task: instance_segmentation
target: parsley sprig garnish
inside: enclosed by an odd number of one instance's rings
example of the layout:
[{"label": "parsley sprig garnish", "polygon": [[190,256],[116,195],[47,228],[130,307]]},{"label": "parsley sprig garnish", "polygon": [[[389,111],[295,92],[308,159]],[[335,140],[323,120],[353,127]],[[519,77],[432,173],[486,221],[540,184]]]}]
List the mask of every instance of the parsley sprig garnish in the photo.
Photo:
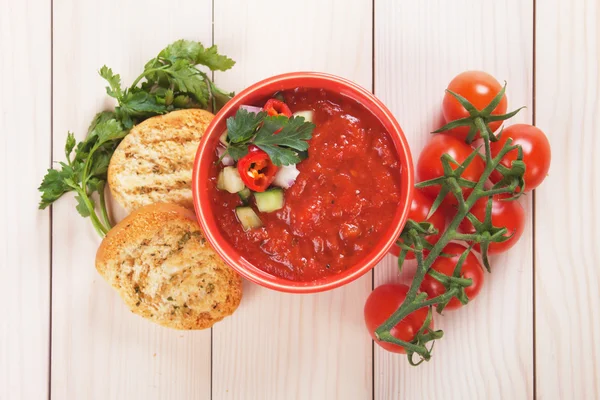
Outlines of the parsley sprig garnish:
[{"label": "parsley sprig garnish", "polygon": [[[122,89],[120,76],[104,65],[100,70],[100,75],[110,84],[106,89],[108,95],[117,99],[119,105],[115,109],[117,116],[123,123],[126,128],[130,128],[136,123],[155,115],[164,114],[177,109],[188,108],[202,108],[216,112],[232,97],[234,93],[226,93],[216,87],[205,72],[198,69],[196,65],[204,65],[212,71],[218,70],[224,71],[229,69],[236,63],[228,57],[218,54],[216,45],[206,49],[201,43],[184,40],[178,40],[164,49],[154,58],[146,63],[144,70],[134,81],[130,88]],[[144,81],[138,88],[138,85],[143,79]]]},{"label": "parsley sprig garnish", "polygon": [[[201,43],[184,40],[178,40],[167,47],[145,65],[144,71],[138,76],[130,87],[123,89],[120,76],[104,65],[98,73],[109,83],[106,89],[108,95],[115,98],[119,104],[114,111],[107,111],[97,114],[90,126],[86,138],[77,144],[73,133],[69,132],[65,146],[66,162],[58,162],[60,168],[48,170],[39,188],[41,195],[40,209],[44,209],[68,192],[75,192],[77,203],[76,209],[84,217],[90,217],[94,228],[103,237],[112,226],[107,211],[104,194],[109,162],[117,146],[135,124],[153,116],[167,113],[174,110],[188,108],[201,108],[217,112],[234,94],[224,92],[217,88],[206,73],[196,67],[201,64],[211,70],[227,70],[235,64],[233,60],[218,53],[216,46],[205,48]],[[96,192],[100,203],[101,219],[96,212],[96,205],[93,196]]]},{"label": "parsley sprig garnish", "polygon": [[312,137],[312,133],[315,127],[313,123],[305,121],[304,117],[267,116],[266,112],[254,113],[239,108],[235,116],[227,119],[227,136],[228,146],[226,152],[236,161],[248,154],[248,148],[252,143],[267,153],[275,165],[279,166],[299,163],[309,147],[308,142]]}]

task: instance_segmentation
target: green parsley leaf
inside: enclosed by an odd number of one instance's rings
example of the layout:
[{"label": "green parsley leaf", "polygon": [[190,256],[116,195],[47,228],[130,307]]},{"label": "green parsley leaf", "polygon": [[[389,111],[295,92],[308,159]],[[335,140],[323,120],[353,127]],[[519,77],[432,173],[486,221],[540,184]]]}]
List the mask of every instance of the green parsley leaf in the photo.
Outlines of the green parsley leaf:
[{"label": "green parsley leaf", "polygon": [[143,91],[134,91],[127,93],[122,100],[119,107],[116,108],[116,112],[118,117],[123,123],[125,127],[130,129],[133,125],[135,120],[143,120],[153,116],[167,113],[168,111],[165,105],[158,104],[155,97]]},{"label": "green parsley leaf", "polygon": [[174,94],[173,90],[169,89],[159,88],[155,94],[157,103],[168,107],[172,105],[174,100]]},{"label": "green parsley leaf", "polygon": [[244,109],[238,109],[235,116],[227,119],[228,139],[229,145],[226,152],[236,161],[246,155],[250,144],[254,144],[267,153],[276,166],[295,164],[307,157],[308,142],[316,125],[305,121],[304,117],[267,116],[264,111],[257,114],[249,112]]},{"label": "green parsley leaf", "polygon": [[44,177],[42,182],[38,189],[41,193],[41,200],[39,205],[39,209],[45,209],[64,194],[72,190],[72,188],[65,183],[65,179],[72,178],[73,176],[73,169],[70,167],[66,168],[63,168],[59,170],[53,169],[48,169],[47,173]]},{"label": "green parsley leaf", "polygon": [[179,59],[185,59],[189,61],[194,65],[199,64],[207,66],[212,71],[218,70],[223,71],[230,69],[236,62],[223,55],[218,54],[218,50],[216,45],[206,48],[199,42],[191,41],[182,39],[171,44],[161,51],[157,57],[164,58],[174,63]]},{"label": "green parsley leaf", "polygon": [[268,154],[274,164],[277,166],[296,164],[300,162],[301,160],[297,153],[292,150],[274,145],[257,144],[257,146]]},{"label": "green parsley leaf", "polygon": [[[91,216],[91,210],[90,210],[85,202],[84,198],[79,195],[76,195],[75,198],[77,202],[77,204],[76,208],[80,215],[85,218]],[[90,201],[93,206],[94,204],[93,199],[89,198],[89,202]]]},{"label": "green parsley leaf", "polygon": [[103,192],[106,184],[106,180],[100,179],[96,177],[93,177],[89,179],[87,184],[88,192],[92,193],[95,192]]},{"label": "green parsley leaf", "polygon": [[250,140],[254,135],[259,125],[264,121],[267,114],[263,112],[256,114],[240,108],[237,111],[235,116],[227,119],[228,138],[230,143],[241,143]]},{"label": "green parsley leaf", "polygon": [[112,152],[96,152],[93,157],[93,162],[91,163],[92,167],[90,168],[89,175],[91,177],[103,179],[106,179],[107,175],[108,168],[112,154]]},{"label": "green parsley leaf", "polygon": [[208,106],[209,93],[207,85],[202,74],[186,60],[178,60],[169,67],[163,70],[169,77],[172,84],[174,84],[177,91],[188,93],[193,95],[198,102],[204,107]]},{"label": "green parsley leaf", "polygon": [[195,104],[193,99],[189,96],[185,95],[179,95],[174,98],[173,103],[174,107],[179,108],[189,108],[194,107]]},{"label": "green parsley leaf", "polygon": [[289,118],[282,116],[275,116],[265,118],[263,125],[258,131],[254,140],[254,144],[262,148],[261,146],[275,145],[288,147],[300,151],[304,151],[308,149],[308,145],[307,140],[311,139],[315,125],[309,122],[305,122],[304,117],[295,117]]},{"label": "green parsley leaf", "polygon": [[[203,65],[212,70],[225,70],[234,66],[234,61],[218,53],[216,46],[206,48],[199,42],[181,40],[173,43],[161,51],[159,55],[146,63],[144,70],[134,81],[130,87],[123,88],[120,76],[104,65],[98,72],[108,84],[106,91],[109,96],[116,98],[119,103],[115,110],[98,113],[89,126],[86,138],[78,144],[72,133],[68,133],[64,149],[67,162],[59,164],[60,168],[48,170],[39,188],[41,194],[40,209],[46,208],[65,193],[72,191],[76,192],[77,210],[83,217],[89,217],[98,233],[103,237],[111,227],[104,199],[107,171],[110,159],[119,143],[134,125],[148,118],[182,108],[203,108],[216,113],[232,96],[216,87],[210,78],[194,65]],[[97,192],[100,196],[100,206],[104,223],[98,217],[91,196]],[[238,150],[239,155],[247,153],[247,146]]]},{"label": "green parsley leaf", "polygon": [[118,140],[124,138],[128,132],[124,130],[121,123],[115,119],[110,119],[96,125],[96,126],[93,130],[93,134],[97,135],[98,144],[101,145],[109,141]]},{"label": "green parsley leaf", "polygon": [[114,98],[120,99],[123,93],[121,87],[121,82],[119,74],[114,74],[111,68],[109,68],[105,65],[100,69],[99,73],[103,79],[104,78],[108,83],[110,85],[106,87],[106,91],[108,95]]},{"label": "green parsley leaf", "polygon": [[204,50],[206,51],[196,53],[196,63],[207,66],[211,71],[219,70],[220,71],[225,71],[231,68],[235,65],[235,61],[234,61],[226,56],[218,54],[218,49],[216,45],[214,45]]},{"label": "green parsley leaf", "polygon": [[93,132],[98,138],[98,145],[101,145],[107,142],[114,140],[118,140],[123,139],[128,132],[124,129],[120,122],[115,119],[110,119],[106,121],[101,123],[100,123],[94,128]]},{"label": "green parsley leaf", "polygon": [[[41,197],[40,208],[44,209],[58,199],[66,192],[75,191],[77,203],[76,209],[83,217],[91,217],[95,228],[103,236],[111,226],[105,226],[101,223],[94,210],[94,203],[91,196],[94,192],[99,192],[102,198],[104,190],[107,172],[110,159],[117,145],[128,132],[115,117],[115,113],[98,113],[90,126],[90,131],[84,141],[77,143],[72,133],[68,133],[65,148],[68,163],[60,162],[60,169],[52,169],[48,171],[39,188],[42,193]],[[74,148],[75,156],[73,160],[69,159]],[[105,207],[103,201],[101,206]]]},{"label": "green parsley leaf", "polygon": [[227,149],[228,154],[232,157],[234,161],[238,161],[241,158],[248,154],[248,145],[244,144],[242,145],[230,145]]},{"label": "green parsley leaf", "polygon": [[65,155],[67,160],[70,165],[71,163],[71,154],[76,144],[76,141],[73,133],[72,132],[68,132],[65,147]]},{"label": "green parsley leaf", "polygon": [[88,133],[88,137],[96,127],[97,125],[105,122],[112,119],[117,119],[115,112],[107,111],[104,111],[97,113],[94,118],[90,124],[88,128],[87,135]]}]

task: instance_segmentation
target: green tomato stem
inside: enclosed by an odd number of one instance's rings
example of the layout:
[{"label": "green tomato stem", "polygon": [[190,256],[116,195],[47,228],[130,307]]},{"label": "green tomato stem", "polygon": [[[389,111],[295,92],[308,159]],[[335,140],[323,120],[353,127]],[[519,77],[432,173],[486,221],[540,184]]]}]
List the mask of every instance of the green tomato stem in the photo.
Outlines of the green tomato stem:
[{"label": "green tomato stem", "polygon": [[380,341],[388,342],[401,345],[410,351],[417,353],[424,358],[429,358],[428,350],[423,351],[422,346],[407,346],[405,342],[400,341],[391,335],[391,329],[407,316],[418,309],[440,303],[444,304],[459,293],[459,288],[453,287],[443,294],[432,299],[422,300],[417,295],[418,290],[425,276],[435,261],[441,254],[444,247],[452,240],[459,239],[463,240],[472,239],[471,236],[458,234],[457,230],[461,222],[480,198],[489,196],[490,191],[485,190],[484,185],[492,173],[500,163],[505,154],[512,149],[510,138],[496,157],[492,158],[490,144],[489,131],[484,121],[480,118],[476,118],[475,122],[485,143],[486,161],[486,166],[480,178],[468,198],[464,200],[461,189],[460,193],[453,192],[459,204],[457,213],[435,245],[430,249],[427,257],[423,259],[421,240],[417,238],[415,246],[415,254],[417,261],[417,270],[404,302],[386,321],[377,328],[375,332]]}]

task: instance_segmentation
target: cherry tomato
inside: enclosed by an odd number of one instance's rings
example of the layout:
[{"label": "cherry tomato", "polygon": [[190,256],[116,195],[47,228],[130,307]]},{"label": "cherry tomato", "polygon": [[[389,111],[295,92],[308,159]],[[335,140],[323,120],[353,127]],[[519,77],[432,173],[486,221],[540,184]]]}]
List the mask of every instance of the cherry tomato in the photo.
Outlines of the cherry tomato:
[{"label": "cherry tomato", "polygon": [[[466,71],[456,76],[448,85],[448,89],[464,97],[474,106],[479,110],[484,109],[502,89],[502,85],[492,76],[485,72],[481,71]],[[451,94],[447,93],[444,96],[442,108],[446,123],[469,116],[468,111]],[[453,128],[448,132],[463,141],[466,140],[469,130],[468,126]],[[498,115],[505,114],[507,110],[507,102],[506,95],[504,95],[497,107],[492,111],[491,115]],[[498,129],[503,122],[499,121],[490,123],[489,126],[492,132]],[[479,133],[476,133],[475,139],[480,137]]]},{"label": "cherry tomato", "polygon": [[289,118],[292,116],[292,113],[288,106],[283,101],[276,99],[270,99],[264,104],[263,110],[270,116],[284,115]]},{"label": "cherry tomato", "polygon": [[[429,243],[434,244],[436,243],[444,231],[446,223],[446,217],[439,207],[429,219],[426,219],[433,204],[433,200],[424,195],[420,189],[415,189],[414,195],[408,217],[416,222],[422,222],[426,221],[432,223],[438,231],[438,234],[428,236],[426,239]],[[395,245],[389,251],[398,257],[400,253],[400,246]],[[414,252],[408,252],[405,259],[414,259],[415,257]]]},{"label": "cherry tomato", "polygon": [[[476,297],[480,291],[482,287],[484,279],[484,272],[479,261],[473,252],[469,253],[462,266],[460,276],[466,279],[472,279],[472,284],[465,288],[465,293],[470,300]],[[450,243],[444,247],[443,252],[452,255],[452,257],[438,257],[432,265],[432,269],[447,276],[452,276],[459,259],[468,247],[455,243]],[[430,298],[436,297],[445,293],[446,289],[444,285],[430,275],[426,275],[421,283],[420,290],[427,293]],[[449,310],[460,308],[463,304],[454,296],[444,309]]]},{"label": "cherry tomato", "polygon": [[[374,289],[369,296],[365,304],[364,313],[365,322],[368,330],[375,343],[388,351],[396,353],[405,353],[405,349],[401,346],[386,342],[379,341],[376,337],[374,331],[398,309],[404,300],[409,289],[407,285],[393,284],[385,284]],[[399,322],[391,331],[392,336],[404,341],[409,342],[413,340],[425,321],[429,309],[425,307],[415,311]],[[430,325],[433,329],[433,320]]]},{"label": "cherry tomato", "polygon": [[[445,152],[454,158],[457,162],[462,163],[471,154],[473,150],[470,146],[459,140],[447,134],[436,134],[426,145],[423,149],[419,157],[416,170],[418,181],[424,181],[443,176],[443,166],[440,158]],[[462,178],[476,182],[478,181],[485,168],[483,160],[479,157],[475,157],[471,163],[462,174]],[[440,191],[441,185],[433,185],[422,189],[425,194],[432,199],[436,198]],[[454,195],[449,192],[444,201],[447,205],[457,205],[458,203]],[[471,192],[470,189],[464,188],[463,193],[466,199]],[[456,170],[456,166],[451,164],[452,168]]]},{"label": "cherry tomato", "polygon": [[[499,140],[490,144],[492,155],[495,157],[500,151],[508,138],[513,139],[512,145],[521,145],[523,152],[523,160],[526,166],[524,177],[525,185],[525,192],[531,191],[540,185],[547,175],[550,167],[551,157],[551,150],[549,142],[546,136],[541,130],[534,126],[526,124],[517,124],[504,129]],[[503,156],[502,164],[509,168],[512,161],[516,160],[518,153],[516,149]],[[498,172],[494,171],[491,176],[491,180],[495,183],[502,179],[502,175]]]},{"label": "cherry tomato", "polygon": [[258,192],[264,192],[273,181],[278,170],[278,167],[273,164],[268,154],[254,145],[250,145],[248,154],[242,158],[238,160],[238,171],[243,182],[251,190]]},{"label": "cherry tomato", "polygon": [[[513,235],[510,239],[504,242],[499,242],[490,243],[488,250],[488,254],[495,254],[505,252],[516,244],[520,238],[524,230],[526,214],[523,208],[518,201],[505,201],[507,195],[498,195],[493,197],[492,208],[492,225],[496,227],[506,227],[508,231],[506,236]],[[485,211],[487,203],[487,198],[481,198],[474,205],[470,212],[482,222],[485,217]],[[462,233],[474,233],[475,229],[469,220],[466,217],[460,224],[458,231]],[[480,252],[480,246],[475,244],[474,249]]]}]

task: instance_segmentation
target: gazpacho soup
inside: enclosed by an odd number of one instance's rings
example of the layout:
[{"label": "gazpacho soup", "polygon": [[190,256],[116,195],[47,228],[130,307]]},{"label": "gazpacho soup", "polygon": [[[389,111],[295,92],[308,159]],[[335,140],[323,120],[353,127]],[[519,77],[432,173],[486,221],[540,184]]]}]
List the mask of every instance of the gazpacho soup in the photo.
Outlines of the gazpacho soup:
[{"label": "gazpacho soup", "polygon": [[318,89],[297,88],[276,93],[262,103],[240,107],[234,116],[227,119],[227,129],[221,137],[210,172],[209,196],[216,222],[224,238],[247,260],[267,273],[292,281],[312,281],[345,271],[367,256],[389,228],[399,205],[401,167],[392,139],[379,120],[360,104],[346,96]]}]

